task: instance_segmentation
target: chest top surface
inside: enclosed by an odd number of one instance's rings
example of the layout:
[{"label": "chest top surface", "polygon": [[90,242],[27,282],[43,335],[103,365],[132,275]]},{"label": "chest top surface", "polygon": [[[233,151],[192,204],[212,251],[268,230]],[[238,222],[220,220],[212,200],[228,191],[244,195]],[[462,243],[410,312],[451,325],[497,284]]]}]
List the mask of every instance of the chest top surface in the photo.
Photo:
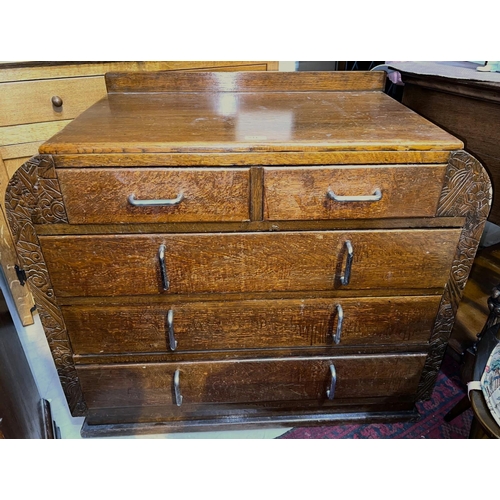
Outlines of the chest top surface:
[{"label": "chest top surface", "polygon": [[383,93],[384,73],[289,73],[269,72],[265,73],[159,73],[107,74],[108,95],[82,114],[40,148],[41,154],[90,154],[219,152],[217,153],[364,151],[446,151],[462,149],[463,143]]}]

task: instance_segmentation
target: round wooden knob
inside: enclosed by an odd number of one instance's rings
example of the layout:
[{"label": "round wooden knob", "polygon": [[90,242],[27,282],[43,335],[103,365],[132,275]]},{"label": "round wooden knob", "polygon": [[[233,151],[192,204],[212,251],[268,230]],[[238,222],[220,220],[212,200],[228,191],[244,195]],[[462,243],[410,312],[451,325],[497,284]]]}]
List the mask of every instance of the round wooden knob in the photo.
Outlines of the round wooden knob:
[{"label": "round wooden knob", "polygon": [[63,100],[58,96],[53,96],[51,99],[52,104],[56,107],[61,107],[63,104]]}]

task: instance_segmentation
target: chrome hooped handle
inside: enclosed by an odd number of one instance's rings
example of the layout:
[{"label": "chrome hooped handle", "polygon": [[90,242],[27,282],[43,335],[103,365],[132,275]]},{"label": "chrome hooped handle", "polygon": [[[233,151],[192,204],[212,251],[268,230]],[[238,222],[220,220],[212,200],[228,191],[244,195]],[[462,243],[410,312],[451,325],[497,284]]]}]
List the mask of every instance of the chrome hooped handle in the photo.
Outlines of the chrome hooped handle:
[{"label": "chrome hooped handle", "polygon": [[329,400],[333,400],[334,398],[337,379],[336,370],[334,364],[332,363],[329,368],[330,370],[330,380],[329,389],[327,389],[326,393],[327,397]]},{"label": "chrome hooped handle", "polygon": [[346,196],[338,195],[332,190],[328,188],[327,194],[328,198],[334,201],[339,202],[374,202],[382,200],[382,194],[381,189],[377,188],[372,195],[352,196]]},{"label": "chrome hooped handle", "polygon": [[336,305],[337,315],[337,326],[335,335],[333,337],[335,344],[339,344],[341,339],[342,330],[344,317],[343,307],[339,304]]},{"label": "chrome hooped handle", "polygon": [[173,311],[172,309],[168,311],[167,316],[167,323],[169,342],[169,347],[171,351],[175,351],[177,347],[178,344],[175,338],[174,324],[173,317]]},{"label": "chrome hooped handle", "polygon": [[169,281],[166,266],[165,258],[166,246],[162,244],[159,248],[158,252],[158,256],[160,267],[161,275],[163,290],[168,290],[169,288]]},{"label": "chrome hooped handle", "polygon": [[128,201],[130,205],[137,206],[172,206],[177,205],[183,201],[184,197],[183,193],[179,193],[177,197],[173,199],[155,199],[139,200],[135,198],[135,194],[128,195]]},{"label": "chrome hooped handle", "polygon": [[183,397],[180,391],[180,371],[181,370],[177,369],[174,374],[174,378],[173,383],[174,381],[174,387],[175,401],[177,406],[181,406],[183,398]]},{"label": "chrome hooped handle", "polygon": [[350,240],[346,240],[344,244],[347,250],[346,264],[345,266],[344,273],[340,276],[340,281],[342,285],[348,285],[350,280],[351,271],[353,258],[353,248],[352,244]]}]

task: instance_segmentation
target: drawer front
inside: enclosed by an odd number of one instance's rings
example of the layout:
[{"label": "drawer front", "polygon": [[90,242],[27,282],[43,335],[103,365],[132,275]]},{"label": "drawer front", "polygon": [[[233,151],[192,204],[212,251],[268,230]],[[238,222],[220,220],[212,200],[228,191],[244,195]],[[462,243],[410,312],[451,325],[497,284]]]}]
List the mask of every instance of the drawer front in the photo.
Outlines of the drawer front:
[{"label": "drawer front", "polygon": [[[177,409],[175,394],[182,396],[181,408],[194,404],[217,403],[244,403],[282,401],[316,400],[320,403],[328,400],[327,393],[332,387],[332,364],[335,368],[334,399],[410,395],[417,389],[426,354],[405,354],[328,358],[324,357],[204,362],[161,363],[121,365],[76,366],[86,402],[90,409],[103,408],[171,405]],[[176,385],[176,371],[178,371],[178,380]]]},{"label": "drawer front", "polygon": [[264,219],[269,220],[298,220],[378,218],[405,217],[427,217],[435,215],[442,188],[446,165],[410,165],[409,166],[353,167],[349,166],[294,168],[296,167],[264,168]]},{"label": "drawer front", "polygon": [[210,302],[175,304],[168,306],[141,306],[113,307],[63,306],[62,311],[75,354],[123,353],[128,352],[160,352],[171,351],[172,345],[177,352],[234,349],[298,347],[344,345],[362,345],[408,343],[422,343],[428,341],[440,300],[439,296],[423,297],[396,297],[349,299],[265,300],[254,300],[230,302]]},{"label": "drawer front", "polygon": [[[87,77],[85,78],[42,80],[2,84],[2,90],[0,94],[0,107],[4,112],[0,114],[0,126],[4,126],[72,119],[84,111],[100,99],[106,96],[105,80],[101,77]],[[55,95],[62,99],[62,106],[53,106],[52,99]]]},{"label": "drawer front", "polygon": [[[144,168],[142,169],[60,169],[57,173],[64,199],[69,222],[73,224],[137,223],[219,221],[241,221],[249,219],[249,169],[186,169]],[[134,200],[128,200],[132,194]]]},{"label": "drawer front", "polygon": [[[264,233],[131,235],[107,236],[40,236],[39,239],[55,291],[57,296],[109,296],[172,293],[252,292],[351,289],[443,288],[449,276],[451,263],[460,234],[460,229],[435,229],[431,230],[355,231],[347,233],[340,231]],[[350,266],[350,283],[342,284],[342,278]],[[347,240],[352,245],[353,257],[349,266]],[[159,248],[164,246],[164,266],[161,265]],[[164,290],[162,270],[169,283],[168,290]]]}]

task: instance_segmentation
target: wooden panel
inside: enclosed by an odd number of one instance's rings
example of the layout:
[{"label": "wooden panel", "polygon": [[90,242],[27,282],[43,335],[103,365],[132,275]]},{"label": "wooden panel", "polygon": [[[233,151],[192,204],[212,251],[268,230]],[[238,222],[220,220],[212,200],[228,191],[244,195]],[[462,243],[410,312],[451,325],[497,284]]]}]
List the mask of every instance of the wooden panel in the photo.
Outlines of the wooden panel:
[{"label": "wooden panel", "polygon": [[18,169],[21,166],[28,160],[30,159],[32,155],[30,155],[30,156],[18,158],[10,159],[4,161],[5,168],[8,174],[8,177],[11,178]]},{"label": "wooden panel", "polygon": [[205,70],[210,71],[241,71],[245,70],[264,71],[278,70],[279,62],[255,61],[133,61],[108,61],[106,62],[27,62],[4,64],[0,64],[0,82],[32,80],[55,78],[63,78],[87,76],[103,76],[106,72],[119,71],[186,71],[190,70],[197,71]]},{"label": "wooden panel", "polygon": [[267,73],[263,72],[255,73],[238,72],[234,73],[201,73],[197,75],[172,72],[159,73],[141,72],[133,73],[106,73],[106,79],[108,93],[123,92],[257,92],[267,91],[284,92],[299,92],[312,90],[335,91],[345,90],[352,91],[377,90],[382,91],[385,83],[385,72],[379,72],[326,72],[309,72],[301,73],[285,72]]},{"label": "wooden panel", "polygon": [[[39,239],[57,296],[134,295],[163,293],[158,255],[159,245],[166,245],[166,266],[170,281],[169,293],[199,293],[312,290],[353,289],[442,288],[448,279],[450,266],[461,231],[457,229],[432,230],[260,233],[162,235],[81,236],[40,236]],[[351,280],[348,286],[340,284],[346,257],[346,240],[351,240],[354,251]]]},{"label": "wooden panel", "polygon": [[450,155],[449,151],[335,151],[331,152],[283,152],[215,153],[132,153],[125,155],[121,154],[75,154],[55,156],[54,160],[56,167],[73,168],[87,167],[92,168],[101,168],[105,166],[132,167],[146,166],[203,167],[225,166],[288,165],[310,165],[347,164],[351,165],[382,164],[418,164],[433,163],[440,164],[448,162]]},{"label": "wooden panel", "polygon": [[427,342],[440,300],[439,296],[426,297],[397,297],[345,299],[264,300],[228,302],[176,303],[171,305],[111,307],[63,306],[62,310],[75,354],[88,354],[134,352],[164,352],[170,349],[168,330],[166,318],[170,308],[173,312],[173,323],[178,352],[223,349],[234,349],[321,346],[335,346],[333,339],[338,326],[337,303],[342,307],[344,317],[342,325],[339,345],[364,345]]},{"label": "wooden panel", "polygon": [[[0,127],[0,145],[11,145],[25,143],[30,143],[44,141],[48,139],[55,134],[64,128],[72,120],[61,120],[61,121],[38,123],[33,123],[29,124],[4,127]],[[33,155],[37,153],[35,152],[30,154]]]},{"label": "wooden panel", "polygon": [[42,140],[41,142],[37,142],[18,144],[6,146],[0,146],[0,154],[4,160],[24,158],[29,158],[37,154],[39,146],[44,142]]},{"label": "wooden panel", "polygon": [[173,398],[173,377],[175,370],[180,369],[180,388],[183,398],[181,411],[190,404],[209,403],[234,403],[291,400],[315,400],[319,403],[327,400],[326,392],[330,385],[330,366],[333,362],[337,372],[336,399],[355,397],[398,396],[409,395],[416,389],[425,358],[424,354],[352,357],[330,357],[227,361],[213,362],[194,362],[130,365],[78,366],[77,370],[89,408],[141,406],[172,404],[174,411],[178,411]]},{"label": "wooden panel", "polygon": [[[74,224],[105,223],[127,223],[195,221],[240,221],[249,219],[249,169],[148,169],[60,169],[57,173],[62,190],[69,222]],[[135,207],[128,202],[128,197],[133,194],[137,200],[166,199],[176,199],[181,193],[183,197],[181,202],[173,206]]]},{"label": "wooden panel", "polygon": [[[426,165],[416,166],[403,166],[371,167],[324,167],[294,168],[288,167],[264,169],[264,213],[267,220],[293,219],[298,220],[310,220],[340,218],[356,219],[361,218],[414,217],[434,216],[438,205],[446,165],[432,166]],[[380,189],[381,199],[377,201],[349,202],[337,202],[328,197],[327,192],[331,191],[340,196],[363,196],[372,195]]]},{"label": "wooden panel", "polygon": [[[29,82],[6,83],[1,86],[0,101],[0,109],[4,110],[0,117],[0,126],[5,126],[30,123],[63,120],[74,118],[105,95],[106,91],[102,78],[95,77],[76,79],[44,80]],[[53,96],[59,96],[63,101],[63,105],[58,108],[53,106],[51,100]]]}]

